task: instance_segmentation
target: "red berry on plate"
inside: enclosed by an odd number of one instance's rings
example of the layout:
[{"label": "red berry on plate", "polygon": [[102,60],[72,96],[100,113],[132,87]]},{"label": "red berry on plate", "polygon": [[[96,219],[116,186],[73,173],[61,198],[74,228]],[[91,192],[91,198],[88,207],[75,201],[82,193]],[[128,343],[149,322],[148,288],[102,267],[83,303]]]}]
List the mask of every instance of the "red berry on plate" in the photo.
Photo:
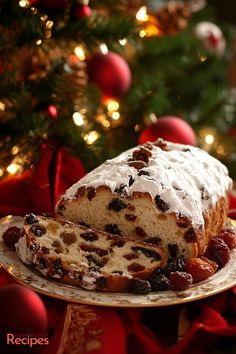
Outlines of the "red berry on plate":
[{"label": "red berry on plate", "polygon": [[13,226],[9,228],[3,233],[2,238],[6,246],[11,249],[15,250],[15,245],[18,241],[20,237],[21,229],[15,226]]},{"label": "red berry on plate", "polygon": [[209,243],[209,254],[210,258],[218,264],[219,268],[221,268],[229,261],[230,257],[230,250],[229,248],[223,239],[219,237],[215,237],[211,239]]},{"label": "red berry on plate", "polygon": [[217,237],[218,237],[224,240],[224,241],[227,245],[230,250],[236,247],[236,240],[235,233],[230,229],[222,229],[224,230],[220,231]]},{"label": "red berry on plate", "polygon": [[177,271],[176,272],[172,272],[169,277],[169,284],[172,289],[177,291],[186,290],[193,282],[193,278],[191,274],[185,272],[181,272]]}]

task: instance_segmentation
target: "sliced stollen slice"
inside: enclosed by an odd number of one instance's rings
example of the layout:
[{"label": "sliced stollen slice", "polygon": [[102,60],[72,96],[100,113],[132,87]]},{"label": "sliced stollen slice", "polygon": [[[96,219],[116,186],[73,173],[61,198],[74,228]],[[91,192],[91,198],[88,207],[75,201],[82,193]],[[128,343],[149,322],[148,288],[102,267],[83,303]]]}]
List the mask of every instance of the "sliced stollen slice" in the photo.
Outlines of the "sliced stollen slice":
[{"label": "sliced stollen slice", "polygon": [[143,242],[130,240],[125,237],[110,234],[105,232],[101,232],[60,219],[55,219],[44,216],[35,216],[33,213],[25,216],[24,231],[16,246],[16,249],[20,259],[26,264],[30,265],[47,277],[51,277],[59,280],[64,283],[82,287],[88,289],[122,292],[127,290],[134,278],[147,279],[156,269],[160,268],[165,264],[166,260],[165,254],[162,248],[152,244],[148,244]]}]

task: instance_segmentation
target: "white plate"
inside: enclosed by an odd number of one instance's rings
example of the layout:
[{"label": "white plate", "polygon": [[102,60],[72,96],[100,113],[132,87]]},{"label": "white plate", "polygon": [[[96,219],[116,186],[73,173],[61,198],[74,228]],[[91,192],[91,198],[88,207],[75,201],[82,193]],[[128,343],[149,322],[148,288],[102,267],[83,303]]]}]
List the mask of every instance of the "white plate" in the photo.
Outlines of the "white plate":
[{"label": "white plate", "polygon": [[[178,292],[172,291],[153,292],[147,295],[138,295],[123,293],[110,293],[90,291],[67,285],[45,278],[42,275],[27,267],[21,262],[14,251],[8,249],[2,240],[2,233],[11,226],[21,226],[23,223],[23,218],[14,216],[8,216],[0,220],[0,264],[12,275],[14,279],[37,292],[53,297],[72,302],[101,306],[126,307],[154,307],[172,305],[188,302],[204,298],[219,293],[236,285],[236,248],[231,253],[230,261],[220,270],[207,280],[192,286],[187,290]],[[233,226],[236,230],[236,222],[230,221]]]}]

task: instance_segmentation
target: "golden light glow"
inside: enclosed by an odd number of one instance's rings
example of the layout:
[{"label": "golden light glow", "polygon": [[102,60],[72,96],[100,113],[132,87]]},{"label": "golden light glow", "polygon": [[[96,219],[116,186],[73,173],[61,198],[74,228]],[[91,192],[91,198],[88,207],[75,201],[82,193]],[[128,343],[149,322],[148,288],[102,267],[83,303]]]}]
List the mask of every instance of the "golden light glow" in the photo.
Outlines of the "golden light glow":
[{"label": "golden light glow", "polygon": [[82,115],[80,115],[82,114],[78,112],[74,112],[72,117],[75,125],[80,126],[84,125],[84,119]]},{"label": "golden light glow", "polygon": [[144,38],[146,35],[146,31],[144,30],[142,30],[139,32],[139,36],[142,38]]},{"label": "golden light glow", "polygon": [[108,120],[105,119],[100,123],[104,126],[102,127],[109,128],[111,124]]},{"label": "golden light glow", "polygon": [[10,174],[14,175],[22,169],[22,166],[18,164],[14,163],[10,164],[7,168],[7,170]]},{"label": "golden light glow", "polygon": [[138,21],[145,22],[148,20],[147,9],[147,7],[146,6],[142,6],[139,10],[136,15],[136,18]]},{"label": "golden light glow", "polygon": [[4,111],[6,106],[1,100],[0,103],[0,111]]},{"label": "golden light glow", "polygon": [[107,110],[111,112],[117,111],[119,108],[119,103],[117,101],[113,100],[109,100],[107,104]]},{"label": "golden light glow", "polygon": [[127,44],[127,40],[125,37],[124,39],[120,39],[119,41],[120,45],[125,46],[126,42]]},{"label": "golden light glow", "polygon": [[86,58],[85,52],[83,48],[80,46],[76,46],[74,49],[74,50],[75,55],[80,59],[78,60],[84,61]]},{"label": "golden light glow", "polygon": [[37,8],[31,7],[30,10],[34,13],[32,14],[37,14],[38,11]]},{"label": "golden light glow", "polygon": [[42,42],[41,38],[40,40],[39,38],[36,42],[36,45],[40,45]]},{"label": "golden light glow", "polygon": [[205,137],[205,142],[209,145],[211,145],[214,141],[214,136],[211,134],[207,134]]},{"label": "golden light glow", "polygon": [[52,28],[54,24],[53,21],[48,20],[46,23],[46,27],[47,29],[51,29]]},{"label": "golden light glow", "polygon": [[95,131],[90,131],[89,133],[85,134],[84,139],[88,145],[90,145],[94,143],[99,137],[99,133],[98,132],[94,130]]},{"label": "golden light glow", "polygon": [[108,120],[106,115],[104,114],[98,114],[96,118],[96,121],[100,124],[105,128],[109,128],[111,124],[109,120]]},{"label": "golden light glow", "polygon": [[19,147],[17,146],[13,146],[11,150],[11,153],[14,155],[18,154],[19,151]]},{"label": "golden light glow", "polygon": [[108,54],[108,48],[106,44],[104,43],[100,45],[100,49],[101,51],[104,55]]},{"label": "golden light glow", "polygon": [[111,116],[113,120],[118,120],[120,117],[120,113],[117,111],[113,112],[112,112]]},{"label": "golden light glow", "polygon": [[1,178],[4,174],[4,171],[1,167],[0,169],[0,176]]},{"label": "golden light glow", "polygon": [[19,2],[19,6],[25,8],[23,7],[27,7],[29,4],[29,2],[27,0],[20,0]]},{"label": "golden light glow", "polygon": [[225,145],[221,143],[220,145],[219,143],[216,149],[217,154],[221,156],[222,157],[226,156],[229,152],[227,148],[227,146],[225,146]]},{"label": "golden light glow", "polygon": [[207,59],[208,58],[204,55],[199,55],[199,58],[200,62],[205,62]]},{"label": "golden light glow", "polygon": [[140,132],[142,128],[143,127],[139,124],[136,124],[134,128],[135,133],[136,132]]},{"label": "golden light glow", "polygon": [[46,15],[44,15],[40,17],[41,21],[46,21],[48,18],[48,16]]}]

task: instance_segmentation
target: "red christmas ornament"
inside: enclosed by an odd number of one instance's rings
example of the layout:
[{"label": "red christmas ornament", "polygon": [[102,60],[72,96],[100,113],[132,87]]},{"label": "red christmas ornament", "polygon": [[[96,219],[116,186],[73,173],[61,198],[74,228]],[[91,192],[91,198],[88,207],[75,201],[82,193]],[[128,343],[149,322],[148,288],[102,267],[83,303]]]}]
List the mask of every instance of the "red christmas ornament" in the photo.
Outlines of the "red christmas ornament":
[{"label": "red christmas ornament", "polygon": [[173,116],[164,116],[160,117],[156,123],[152,124],[141,132],[138,141],[139,144],[142,144],[148,141],[154,141],[158,138],[162,138],[169,141],[176,143],[192,145],[196,146],[197,142],[195,133],[191,126],[187,122],[180,118]]},{"label": "red christmas ornament", "polygon": [[18,284],[10,284],[5,286],[0,289],[0,329],[6,331],[14,331],[20,333],[47,333],[47,313],[44,305],[40,297],[36,293],[29,289]]},{"label": "red christmas ornament", "polygon": [[47,105],[46,111],[47,115],[53,120],[56,120],[58,116],[58,112],[56,107],[53,105],[49,105],[48,107]]},{"label": "red christmas ornament", "polygon": [[82,17],[87,17],[91,15],[91,9],[88,5],[80,4],[74,4],[71,8],[70,13],[72,18],[77,19],[84,18]]},{"label": "red christmas ornament", "polygon": [[48,13],[57,13],[63,11],[69,4],[70,0],[30,0],[30,5]]},{"label": "red christmas ornament", "polygon": [[113,52],[109,52],[108,54],[96,53],[88,59],[87,63],[88,73],[91,81],[95,82],[100,89],[104,95],[111,97],[118,97],[124,94],[129,89],[131,81],[131,74],[130,69],[126,61],[119,55]]}]

